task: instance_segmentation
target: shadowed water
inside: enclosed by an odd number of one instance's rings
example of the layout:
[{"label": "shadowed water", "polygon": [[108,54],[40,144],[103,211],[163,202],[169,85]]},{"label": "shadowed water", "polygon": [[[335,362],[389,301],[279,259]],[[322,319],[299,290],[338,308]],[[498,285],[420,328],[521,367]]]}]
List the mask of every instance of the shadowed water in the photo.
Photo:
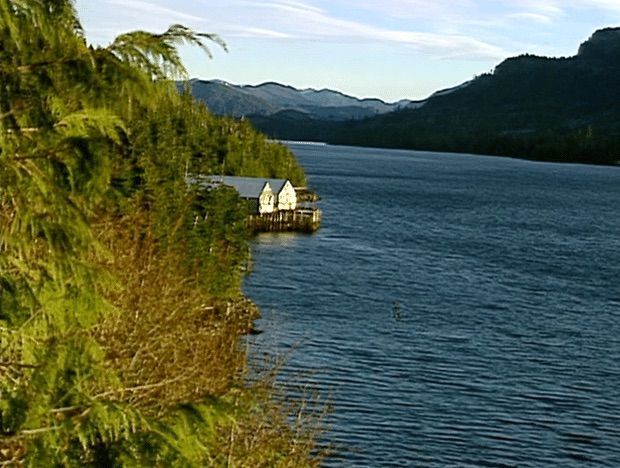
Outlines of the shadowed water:
[{"label": "shadowed water", "polygon": [[245,282],[245,292],[260,305],[263,317],[256,325],[266,333],[253,338],[255,354],[268,353],[284,355],[294,348],[283,371],[284,379],[292,377],[317,383],[335,403],[328,440],[347,447],[333,465],[359,466],[620,466],[620,168],[549,164],[499,158],[325,146],[291,146],[307,171],[311,186],[322,195],[323,227],[316,235],[260,235],[253,244],[254,272]]}]

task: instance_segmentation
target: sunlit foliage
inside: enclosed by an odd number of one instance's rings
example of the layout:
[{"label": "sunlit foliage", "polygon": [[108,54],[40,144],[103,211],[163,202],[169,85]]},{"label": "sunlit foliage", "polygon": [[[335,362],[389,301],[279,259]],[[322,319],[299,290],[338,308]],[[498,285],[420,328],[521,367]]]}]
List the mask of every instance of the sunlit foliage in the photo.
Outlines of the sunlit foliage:
[{"label": "sunlit foliage", "polygon": [[[248,253],[244,205],[233,191],[221,190],[204,193],[186,185],[188,172],[227,173],[289,177],[303,183],[303,173],[289,152],[257,135],[247,124],[217,119],[186,96],[179,96],[170,80],[185,73],[175,46],[186,42],[208,50],[205,40],[223,46],[218,36],[199,34],[177,25],[160,35],[141,32],[123,34],[107,47],[88,46],[70,0],[0,0],[0,465],[135,465],[158,466],[226,464],[251,446],[263,464],[300,465],[311,463],[312,434],[294,434],[283,412],[242,381],[245,357],[238,338],[249,329],[257,311],[240,297],[240,283]],[[245,435],[255,438],[269,427],[271,443],[260,446],[239,435],[242,428],[256,428]]]}]

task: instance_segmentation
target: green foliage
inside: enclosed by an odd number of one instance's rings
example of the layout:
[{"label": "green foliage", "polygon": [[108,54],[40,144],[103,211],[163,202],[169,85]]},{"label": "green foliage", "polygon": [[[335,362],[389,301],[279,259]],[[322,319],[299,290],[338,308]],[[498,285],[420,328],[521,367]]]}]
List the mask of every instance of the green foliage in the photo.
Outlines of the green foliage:
[{"label": "green foliage", "polygon": [[[235,303],[248,250],[244,205],[235,193],[224,189],[202,194],[186,185],[188,172],[218,173],[221,169],[247,175],[288,176],[300,182],[305,177],[290,153],[259,136],[247,124],[217,119],[185,96],[179,96],[169,80],[185,72],[175,46],[184,42],[206,49],[205,40],[223,45],[219,38],[175,25],[161,35],[139,32],[121,35],[107,48],[92,48],[86,43],[71,0],[0,0],[0,463],[33,466],[200,465],[223,459],[219,431],[248,417],[228,402],[233,388],[241,381],[244,356],[237,343],[253,315]],[[258,405],[269,405],[268,400],[256,400],[249,389],[237,390]]]},{"label": "green foliage", "polygon": [[187,75],[177,50],[178,46],[184,43],[200,47],[210,58],[211,52],[204,42],[205,38],[225,48],[225,44],[217,35],[211,34],[197,33],[186,27],[177,24],[172,26],[162,34],[155,34],[143,31],[136,31],[123,34],[117,37],[108,49],[111,53],[120,58],[123,62],[130,63],[137,68],[156,78],[163,79]]}]

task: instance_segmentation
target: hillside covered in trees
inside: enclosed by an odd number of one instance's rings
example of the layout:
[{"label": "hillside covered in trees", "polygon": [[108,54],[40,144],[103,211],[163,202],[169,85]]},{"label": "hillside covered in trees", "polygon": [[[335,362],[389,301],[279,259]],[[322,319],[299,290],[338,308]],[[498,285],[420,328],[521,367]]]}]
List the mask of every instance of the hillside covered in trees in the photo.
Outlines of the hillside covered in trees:
[{"label": "hillside covered in trees", "polygon": [[406,109],[363,120],[338,123],[309,118],[301,113],[284,112],[270,116],[250,116],[253,123],[261,130],[276,138],[298,140],[311,140],[339,144],[461,152],[511,156],[553,161],[611,164],[620,161],[620,28],[609,28],[598,31],[580,47],[576,56],[565,58],[550,58],[526,55],[508,59],[498,65],[492,73],[484,74],[448,92],[436,93],[415,109]]},{"label": "hillside covered in trees", "polygon": [[305,174],[287,149],[267,141],[246,123],[215,117],[186,95],[179,95],[171,81],[185,75],[175,47],[179,44],[224,45],[216,36],[199,34],[178,25],[161,34],[138,32],[123,34],[106,47],[88,46],[71,0],[0,0],[0,466],[277,466],[303,466],[313,463],[313,418],[290,418],[295,406],[274,405],[269,381],[246,384],[246,356],[239,338],[250,329],[256,310],[239,293],[248,253],[245,205],[232,190],[223,188],[204,193],[186,185],[187,173],[219,173],[289,178],[303,184]]}]

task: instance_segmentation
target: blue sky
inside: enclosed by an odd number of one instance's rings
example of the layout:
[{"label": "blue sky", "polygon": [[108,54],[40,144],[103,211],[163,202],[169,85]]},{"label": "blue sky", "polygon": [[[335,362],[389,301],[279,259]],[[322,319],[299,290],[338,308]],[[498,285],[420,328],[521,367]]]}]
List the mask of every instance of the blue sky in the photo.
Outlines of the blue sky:
[{"label": "blue sky", "polygon": [[214,43],[212,61],[197,49],[184,48],[182,53],[191,77],[207,79],[217,78],[238,84],[256,84],[267,81],[275,81],[301,88],[331,88],[360,97],[377,97],[390,101],[406,98],[421,99],[437,90],[458,84],[490,70],[504,58],[524,53],[552,56],[573,56],[579,44],[599,28],[620,25],[620,0],[516,0],[500,1],[478,0],[106,0],[77,0],[76,5],[89,41],[104,46],[120,33],[138,29],[161,32],[171,24],[180,23],[201,32],[218,33],[227,44],[230,52],[224,53]]}]

